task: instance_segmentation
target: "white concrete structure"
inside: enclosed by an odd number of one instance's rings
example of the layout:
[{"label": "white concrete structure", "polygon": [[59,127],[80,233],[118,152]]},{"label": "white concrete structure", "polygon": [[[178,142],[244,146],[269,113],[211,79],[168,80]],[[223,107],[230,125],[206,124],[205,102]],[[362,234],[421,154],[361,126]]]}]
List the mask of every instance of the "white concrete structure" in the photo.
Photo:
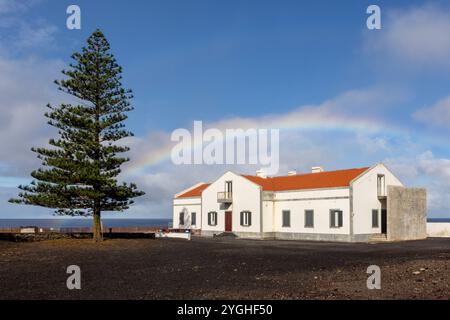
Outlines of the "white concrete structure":
[{"label": "white concrete structure", "polygon": [[260,171],[256,176],[240,175],[229,171],[210,184],[200,183],[176,195],[173,201],[173,227],[177,229],[191,229],[205,236],[211,236],[227,232],[234,233],[237,237],[264,239],[294,239],[340,241],[359,241],[384,240],[387,230],[387,186],[403,186],[399,179],[381,163],[369,168],[352,169],[326,172],[320,167],[313,167],[312,173],[300,174],[291,171],[287,176],[277,177],[267,177]]},{"label": "white concrete structure", "polygon": [[450,237],[450,223],[440,222],[429,222],[431,223],[427,223],[427,233],[429,237]]},{"label": "white concrete structure", "polygon": [[171,238],[180,239],[191,240],[191,233],[187,232],[180,233],[176,232],[166,232],[160,231],[162,232],[156,232],[155,235],[156,238]]}]

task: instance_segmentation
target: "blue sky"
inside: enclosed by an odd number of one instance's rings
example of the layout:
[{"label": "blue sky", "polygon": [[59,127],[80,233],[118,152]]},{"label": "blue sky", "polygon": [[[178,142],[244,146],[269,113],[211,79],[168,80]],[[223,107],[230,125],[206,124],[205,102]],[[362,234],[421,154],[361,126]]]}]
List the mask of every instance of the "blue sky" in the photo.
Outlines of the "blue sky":
[{"label": "blue sky", "polygon": [[[243,120],[256,126],[262,123],[275,126],[288,118],[307,119],[312,116],[342,121],[342,126],[373,121],[379,128],[375,133],[354,128],[349,131],[337,128],[295,129],[281,131],[281,175],[291,169],[306,172],[311,165],[324,165],[326,169],[361,167],[383,161],[407,184],[428,187],[430,216],[450,217],[450,144],[447,140],[450,131],[450,5],[445,1],[199,1],[62,1],[38,0],[20,1],[0,0],[0,111],[5,114],[0,131],[0,217],[50,217],[52,210],[9,205],[6,200],[17,193],[16,184],[29,182],[29,172],[40,164],[29,150],[30,146],[44,144],[52,134],[41,116],[47,102],[59,103],[68,98],[57,93],[51,81],[60,77],[59,72],[70,60],[70,55],[81,47],[90,33],[98,27],[104,31],[120,64],[124,67],[124,83],[135,91],[134,110],[127,123],[136,136],[131,142],[133,162],[169,144],[171,131],[180,127],[190,128],[194,120],[201,120],[213,127],[233,127]],[[176,167],[166,160],[144,166],[138,175],[124,174],[124,180],[134,180],[148,193],[124,217],[170,217],[171,196],[194,182],[211,180],[228,169],[253,172],[256,167],[193,166]],[[82,30],[66,29],[66,7],[71,4],[80,5],[82,13]],[[366,8],[374,2],[381,7],[382,30],[366,29]]]}]

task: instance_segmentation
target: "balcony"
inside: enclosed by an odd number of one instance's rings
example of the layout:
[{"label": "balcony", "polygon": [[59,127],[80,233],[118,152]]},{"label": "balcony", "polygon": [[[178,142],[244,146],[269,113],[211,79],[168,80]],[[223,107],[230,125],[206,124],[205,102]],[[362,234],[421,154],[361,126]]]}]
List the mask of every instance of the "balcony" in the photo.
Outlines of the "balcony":
[{"label": "balcony", "polygon": [[220,203],[232,203],[232,192],[218,192],[217,197],[217,201]]}]

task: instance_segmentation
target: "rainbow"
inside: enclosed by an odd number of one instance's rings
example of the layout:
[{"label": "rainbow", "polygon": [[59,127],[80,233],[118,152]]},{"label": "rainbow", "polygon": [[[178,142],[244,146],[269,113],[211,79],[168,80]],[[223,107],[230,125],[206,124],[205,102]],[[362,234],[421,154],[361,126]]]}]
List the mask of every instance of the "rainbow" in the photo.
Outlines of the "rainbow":
[{"label": "rainbow", "polygon": [[[281,134],[286,131],[341,131],[362,133],[374,135],[380,135],[392,137],[407,136],[412,136],[412,132],[406,129],[379,121],[375,119],[359,118],[351,118],[342,116],[319,114],[311,114],[299,112],[294,112],[290,114],[281,116],[268,116],[257,119],[259,120],[238,119],[234,119],[218,122],[211,126],[225,132],[225,129],[235,129],[240,128],[245,130],[249,128],[262,129],[279,129]],[[136,174],[141,173],[147,169],[165,162],[170,161],[172,148],[176,143],[171,141],[168,135],[168,143],[161,147],[151,151],[139,158],[133,161],[127,169],[127,174]],[[202,145],[194,140],[194,146]],[[203,131],[209,129],[204,127]]]}]

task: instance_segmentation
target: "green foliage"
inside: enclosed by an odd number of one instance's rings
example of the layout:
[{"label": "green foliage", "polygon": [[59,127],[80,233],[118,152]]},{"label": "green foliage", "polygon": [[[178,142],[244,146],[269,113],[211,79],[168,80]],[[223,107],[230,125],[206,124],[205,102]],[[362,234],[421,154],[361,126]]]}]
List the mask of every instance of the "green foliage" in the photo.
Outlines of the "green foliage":
[{"label": "green foliage", "polygon": [[122,69],[110,52],[110,45],[101,31],[97,30],[87,39],[87,46],[82,48],[82,52],[73,54],[69,70],[63,70],[65,80],[55,81],[60,90],[73,96],[80,101],[80,105],[62,104],[58,107],[48,105],[49,111],[45,115],[48,119],[48,124],[58,129],[59,137],[55,139],[50,139],[49,144],[54,148],[33,148],[44,167],[30,173],[35,180],[28,186],[18,186],[22,191],[19,195],[19,199],[11,199],[9,202],[55,208],[58,215],[89,215],[103,211],[122,211],[130,207],[133,198],[145,194],[138,190],[135,184],[119,184],[116,178],[121,173],[120,166],[130,160],[119,155],[130,150],[125,146],[116,144],[116,142],[126,137],[132,136],[131,132],[126,130],[123,121],[127,119],[126,112],[134,110],[129,101],[132,97],[131,91],[123,89],[121,82]]}]

